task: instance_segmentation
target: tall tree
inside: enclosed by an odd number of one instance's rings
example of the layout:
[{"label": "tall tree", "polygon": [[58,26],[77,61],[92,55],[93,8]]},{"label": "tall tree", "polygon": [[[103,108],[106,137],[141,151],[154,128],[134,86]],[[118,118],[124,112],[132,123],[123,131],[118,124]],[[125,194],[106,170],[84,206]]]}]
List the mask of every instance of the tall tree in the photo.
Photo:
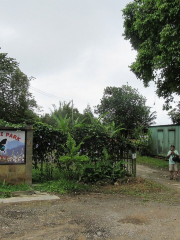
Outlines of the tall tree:
[{"label": "tall tree", "polygon": [[156,117],[155,112],[151,112],[151,108],[145,105],[146,103],[146,98],[139,94],[138,90],[133,88],[129,86],[124,85],[120,88],[114,87],[106,87],[102,98],[100,104],[96,106],[95,112],[100,115],[106,112],[108,112],[109,113],[104,116],[104,120],[107,124],[108,123],[114,122],[116,126],[123,124],[122,126],[126,128],[127,129],[133,129],[139,126],[147,127],[152,124],[153,124]]},{"label": "tall tree", "polygon": [[9,74],[13,72],[18,66],[18,64],[15,59],[11,58],[7,56],[7,53],[0,53],[0,69],[1,79],[4,76]]},{"label": "tall tree", "polygon": [[29,91],[29,86],[31,78],[29,78],[22,72],[19,70],[17,62],[13,59],[7,57],[7,54],[0,53],[0,110],[1,108],[0,115],[0,119],[1,119],[15,123],[18,123],[26,121],[32,121],[36,116],[34,109],[38,107],[36,102]]},{"label": "tall tree", "polygon": [[180,102],[175,108],[171,110],[168,114],[170,118],[174,125],[175,124],[180,124]]},{"label": "tall tree", "polygon": [[[53,104],[53,109],[50,114],[45,114],[45,115],[41,117],[42,122],[46,123],[53,126],[57,127],[57,122],[54,118],[53,115],[56,115],[54,116],[59,117],[59,113],[63,119],[66,117],[71,119],[70,121],[71,123],[77,119],[77,118],[81,117],[81,115],[78,110],[77,108],[72,108],[72,102],[67,102],[69,103],[63,102],[59,102],[59,106],[58,108],[54,105]],[[73,120],[72,118],[73,116]]]},{"label": "tall tree", "polygon": [[91,124],[92,122],[92,120],[90,119],[94,118],[93,110],[92,109],[90,105],[88,104],[86,108],[83,110],[83,114],[81,115],[80,120],[84,120],[83,119],[85,120],[83,122],[87,124]]},{"label": "tall tree", "polygon": [[157,86],[157,93],[159,97],[163,97],[166,101],[164,106],[167,110],[173,99],[172,93],[180,95],[180,0],[134,0],[123,9],[124,25],[124,35],[126,40],[130,40],[133,49],[137,51],[136,61],[130,66],[131,71],[135,74],[138,79],[142,80],[145,86],[147,87],[150,81],[154,81]]}]

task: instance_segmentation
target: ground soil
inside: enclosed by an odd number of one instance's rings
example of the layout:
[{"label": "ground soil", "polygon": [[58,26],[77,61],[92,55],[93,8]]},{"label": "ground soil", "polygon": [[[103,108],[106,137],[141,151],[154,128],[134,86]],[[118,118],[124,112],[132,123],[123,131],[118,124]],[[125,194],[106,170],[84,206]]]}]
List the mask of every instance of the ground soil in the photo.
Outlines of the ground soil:
[{"label": "ground soil", "polygon": [[137,165],[137,176],[156,182],[164,186],[174,190],[177,191],[177,194],[180,195],[180,177],[179,175],[178,178],[179,181],[172,180],[168,179],[170,178],[170,175],[168,169],[166,170],[158,168],[152,168],[142,165]]},{"label": "ground soil", "polygon": [[[176,240],[180,240],[180,204],[168,204],[164,202],[160,203],[153,201],[143,202],[141,198],[116,194],[103,194],[93,193],[89,194],[59,196],[59,200],[43,201],[36,201],[20,203],[14,203],[8,204],[0,203],[0,239],[7,240],[13,239],[24,240],[84,240],[88,239],[127,240],[135,239],[140,240],[162,240],[167,239]],[[138,166],[136,175],[156,181],[174,190],[179,194],[180,188],[177,182],[168,180],[168,172],[149,168],[144,166]]]}]

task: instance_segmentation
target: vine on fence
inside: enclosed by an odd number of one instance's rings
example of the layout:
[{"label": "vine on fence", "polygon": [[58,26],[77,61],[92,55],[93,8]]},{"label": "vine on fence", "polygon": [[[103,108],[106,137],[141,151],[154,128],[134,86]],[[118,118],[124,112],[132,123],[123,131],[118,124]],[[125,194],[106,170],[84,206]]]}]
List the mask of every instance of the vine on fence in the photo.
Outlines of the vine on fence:
[{"label": "vine on fence", "polygon": [[[133,144],[126,138],[125,138],[120,134],[110,134],[104,129],[99,125],[95,124],[91,125],[85,125],[80,127],[76,127],[72,128],[68,134],[58,129],[54,129],[54,128],[46,124],[40,123],[36,123],[33,125],[34,131],[33,144],[34,148],[33,153],[33,163],[35,168],[38,168],[38,164],[41,163],[41,170],[43,174],[43,163],[46,162],[50,163],[51,162],[56,163],[59,170],[64,169],[67,160],[68,165],[69,158],[68,154],[65,150],[67,146],[66,144],[69,135],[77,145],[81,144],[79,150],[79,156],[87,156],[86,161],[81,161],[81,163],[78,167],[78,173],[72,175],[72,171],[77,168],[73,167],[73,164],[68,170],[68,174],[77,178],[82,178],[88,181],[96,181],[100,178],[110,178],[113,180],[125,174],[125,169],[123,169],[123,152],[131,150],[134,148]],[[82,160],[84,158],[78,158],[78,161]],[[89,160],[87,163],[87,158]],[[75,159],[74,162],[75,165]]]}]

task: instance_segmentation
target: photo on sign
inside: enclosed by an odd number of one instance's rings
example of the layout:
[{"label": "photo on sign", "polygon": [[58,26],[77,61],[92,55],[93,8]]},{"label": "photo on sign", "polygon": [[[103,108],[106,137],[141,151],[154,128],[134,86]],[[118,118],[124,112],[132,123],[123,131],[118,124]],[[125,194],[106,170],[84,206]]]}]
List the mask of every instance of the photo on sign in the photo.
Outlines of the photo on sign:
[{"label": "photo on sign", "polygon": [[25,131],[16,131],[0,130],[0,164],[14,164],[25,163]]}]

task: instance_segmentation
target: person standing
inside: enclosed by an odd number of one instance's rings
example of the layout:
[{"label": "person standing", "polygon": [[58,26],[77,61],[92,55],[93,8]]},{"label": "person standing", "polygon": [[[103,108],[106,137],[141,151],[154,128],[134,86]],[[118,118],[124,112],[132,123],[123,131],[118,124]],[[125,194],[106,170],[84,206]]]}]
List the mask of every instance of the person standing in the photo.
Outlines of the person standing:
[{"label": "person standing", "polygon": [[178,172],[178,163],[177,163],[173,161],[173,157],[178,156],[179,158],[179,154],[177,150],[175,150],[175,146],[173,145],[171,145],[171,147],[170,152],[169,150],[167,156],[169,159],[169,166],[170,176],[170,180],[173,180],[173,174],[175,171],[175,180],[179,181],[178,180],[177,176]]}]

